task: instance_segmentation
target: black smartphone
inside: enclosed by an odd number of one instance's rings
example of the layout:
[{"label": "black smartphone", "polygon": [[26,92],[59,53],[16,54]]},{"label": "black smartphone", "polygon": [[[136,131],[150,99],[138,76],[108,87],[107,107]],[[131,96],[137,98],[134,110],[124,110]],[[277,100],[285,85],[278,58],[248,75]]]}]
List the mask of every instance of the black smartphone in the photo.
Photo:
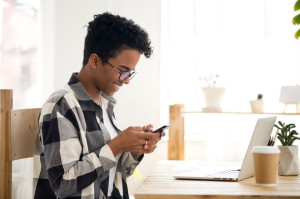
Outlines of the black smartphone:
[{"label": "black smartphone", "polygon": [[161,127],[152,132],[152,133],[156,133],[161,132],[165,130],[166,130],[172,126],[170,125],[165,125]]}]

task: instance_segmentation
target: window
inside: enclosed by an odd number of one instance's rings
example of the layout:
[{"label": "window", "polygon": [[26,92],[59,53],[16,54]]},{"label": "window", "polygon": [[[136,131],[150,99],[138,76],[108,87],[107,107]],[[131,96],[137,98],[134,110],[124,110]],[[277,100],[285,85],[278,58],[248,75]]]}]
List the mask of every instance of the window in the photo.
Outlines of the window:
[{"label": "window", "polygon": [[[37,90],[37,65],[38,43],[38,18],[39,0],[0,0],[0,42],[1,46],[0,51],[0,89],[13,89],[13,105],[14,109],[22,108],[37,107],[36,103],[39,98],[39,92]],[[12,189],[12,198],[32,198],[32,159],[23,159],[13,162]]]},{"label": "window", "polygon": [[34,104],[35,98],[33,96],[37,97],[36,87],[37,79],[37,62],[38,30],[38,20],[37,16],[38,12],[39,0],[13,0],[9,1],[0,1],[0,13],[1,21],[0,26],[1,44],[0,59],[1,63],[0,68],[0,88],[13,89],[14,93],[14,108],[23,108],[32,104]]},{"label": "window", "polygon": [[[292,19],[296,14],[293,10],[295,0],[217,0],[213,1],[207,0],[167,0],[162,3],[162,80],[168,93],[163,98],[163,104],[184,104],[187,111],[200,111],[204,106],[204,99],[201,89],[202,85],[199,79],[212,73],[219,75],[216,86],[226,88],[222,107],[224,111],[235,112],[251,112],[249,101],[256,99],[258,93],[262,93],[266,112],[282,112],[285,106],[279,103],[279,98],[281,86],[300,84],[300,42],[293,37],[299,27],[292,25]],[[186,114],[185,118],[186,146],[186,156],[188,160],[197,158],[201,160],[223,160],[242,161],[243,156],[254,128],[257,118],[268,116],[225,114]],[[287,118],[283,120],[297,124],[299,117],[293,117],[293,121]]]},{"label": "window", "polygon": [[293,10],[295,0],[217,0],[213,1],[205,0],[192,0],[182,1],[170,0],[165,2],[162,11],[163,23],[162,51],[163,49],[162,64],[166,68],[164,75],[165,82],[168,86],[168,104],[184,103],[187,109],[200,110],[204,104],[199,78],[212,73],[220,75],[216,85],[226,88],[223,104],[224,109],[230,111],[250,111],[249,100],[255,99],[258,93],[264,93],[265,110],[272,112],[283,111],[282,107],[279,103],[280,88],[284,85],[295,85],[300,83],[299,77],[300,73],[300,42],[294,38],[294,34],[298,28],[292,24],[292,19],[296,14]]}]

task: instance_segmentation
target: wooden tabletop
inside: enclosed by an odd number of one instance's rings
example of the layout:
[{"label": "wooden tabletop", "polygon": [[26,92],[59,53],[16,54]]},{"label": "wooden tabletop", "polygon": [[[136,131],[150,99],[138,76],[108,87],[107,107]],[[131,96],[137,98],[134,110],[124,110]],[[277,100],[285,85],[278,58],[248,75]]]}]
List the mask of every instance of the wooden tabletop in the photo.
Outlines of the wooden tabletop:
[{"label": "wooden tabletop", "polygon": [[[212,163],[206,163],[182,161],[160,161],[149,176],[148,176],[139,189],[135,194],[135,199],[194,199],[205,198],[230,199],[241,198],[245,199],[262,198],[266,199],[300,198],[300,176],[278,176],[277,181],[277,185],[272,187],[264,187],[256,185],[254,177],[249,178],[239,182],[202,181],[198,180],[177,180],[172,176],[180,172],[184,172],[192,167],[205,168],[213,166]],[[228,164],[224,164],[224,166],[228,166]]]}]

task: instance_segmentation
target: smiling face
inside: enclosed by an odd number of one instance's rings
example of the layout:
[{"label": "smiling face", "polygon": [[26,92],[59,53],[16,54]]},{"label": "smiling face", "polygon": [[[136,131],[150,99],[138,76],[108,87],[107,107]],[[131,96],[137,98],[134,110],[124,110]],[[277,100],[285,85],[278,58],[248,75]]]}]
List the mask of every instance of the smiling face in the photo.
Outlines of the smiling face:
[{"label": "smiling face", "polygon": [[[113,96],[120,88],[124,84],[122,83],[129,84],[130,80],[130,78],[128,78],[122,82],[119,80],[120,74],[118,70],[122,72],[125,71],[131,72],[136,66],[139,60],[140,56],[140,55],[139,51],[131,49],[123,49],[116,57],[112,58],[110,58],[106,61],[110,63],[108,64],[109,63],[102,64],[102,63],[101,59],[97,56],[96,67],[94,71],[93,80],[95,88],[100,92],[104,92],[104,93],[109,96]],[[114,66],[115,68],[112,67]]]}]

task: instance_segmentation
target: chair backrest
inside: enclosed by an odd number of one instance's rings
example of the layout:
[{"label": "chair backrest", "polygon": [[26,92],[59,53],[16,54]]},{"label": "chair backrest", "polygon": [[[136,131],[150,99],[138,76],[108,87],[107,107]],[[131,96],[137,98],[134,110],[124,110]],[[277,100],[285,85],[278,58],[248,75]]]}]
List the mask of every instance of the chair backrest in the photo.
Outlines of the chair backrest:
[{"label": "chair backrest", "polygon": [[13,95],[12,90],[6,89],[0,89],[0,106],[1,110],[0,121],[0,199],[4,198],[11,199],[12,175],[12,161],[24,158],[33,157],[34,147],[35,140],[38,129],[38,116],[41,108],[30,109],[12,110],[12,97]]}]

